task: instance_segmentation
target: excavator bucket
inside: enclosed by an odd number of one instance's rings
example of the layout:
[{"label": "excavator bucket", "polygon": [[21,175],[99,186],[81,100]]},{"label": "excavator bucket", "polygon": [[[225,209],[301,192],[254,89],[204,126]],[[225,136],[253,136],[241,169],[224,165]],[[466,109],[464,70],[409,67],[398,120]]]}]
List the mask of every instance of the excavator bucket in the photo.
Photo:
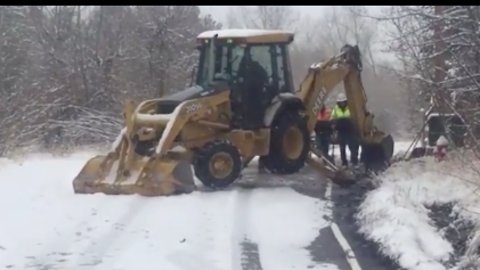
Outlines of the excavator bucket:
[{"label": "excavator bucket", "polygon": [[389,134],[382,137],[377,143],[371,143],[362,145],[362,155],[361,159],[366,165],[369,170],[374,171],[380,171],[385,169],[389,164],[394,152],[394,141],[392,136]]},{"label": "excavator bucket", "polygon": [[115,158],[115,154],[110,154],[106,156],[99,155],[89,160],[80,172],[73,182],[74,193],[86,194],[101,193],[112,195],[129,194],[138,194],[144,196],[161,196],[185,193],[189,193],[196,189],[190,164],[186,161],[158,160],[147,158],[140,158],[134,161],[133,169],[129,171],[120,170],[121,159]]}]

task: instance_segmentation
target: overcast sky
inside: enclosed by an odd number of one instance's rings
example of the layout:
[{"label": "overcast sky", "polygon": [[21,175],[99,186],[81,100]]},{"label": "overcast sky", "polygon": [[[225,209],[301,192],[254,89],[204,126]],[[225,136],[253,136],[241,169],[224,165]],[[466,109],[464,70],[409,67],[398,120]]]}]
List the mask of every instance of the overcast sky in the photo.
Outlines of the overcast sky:
[{"label": "overcast sky", "polygon": [[[201,12],[204,14],[210,14],[218,21],[225,25],[226,23],[226,16],[228,13],[228,9],[233,7],[231,6],[200,6]],[[303,15],[313,18],[321,17],[326,9],[333,6],[291,6],[300,12]],[[373,46],[376,56],[376,60],[380,59],[385,60],[391,62],[396,61],[393,55],[389,53],[384,53],[380,51],[383,47],[385,41],[378,38]],[[364,6],[369,10],[371,15],[381,15],[382,9],[388,6]],[[381,26],[376,29],[380,32],[384,31]],[[379,34],[379,38],[380,37],[385,35]]]},{"label": "overcast sky", "polygon": [[[233,6],[200,6],[201,10],[204,14],[210,14],[214,17],[220,22],[225,23],[226,21],[226,16],[228,9]],[[303,14],[308,15],[313,17],[322,16],[322,12],[327,8],[332,6],[291,6]],[[381,8],[386,6],[366,6],[366,8],[373,13],[377,13],[377,14],[381,12]]]}]

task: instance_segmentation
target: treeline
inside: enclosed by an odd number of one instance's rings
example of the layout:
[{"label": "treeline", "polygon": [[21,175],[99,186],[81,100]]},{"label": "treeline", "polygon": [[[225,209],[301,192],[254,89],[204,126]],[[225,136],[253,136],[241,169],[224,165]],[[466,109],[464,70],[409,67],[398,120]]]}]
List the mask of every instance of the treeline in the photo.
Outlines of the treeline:
[{"label": "treeline", "polygon": [[193,68],[197,60],[195,49],[195,37],[204,30],[218,29],[222,26],[209,16],[201,16],[199,8],[195,6],[154,6],[150,7],[110,6],[94,7],[56,6],[52,7],[32,6],[25,7],[1,6],[0,11],[0,156],[5,155],[18,148],[31,145],[47,149],[60,146],[65,147],[81,144],[96,144],[110,142],[118,133],[122,125],[121,112],[123,100],[129,98],[140,100],[155,97],[183,88],[189,83]]},{"label": "treeline", "polygon": [[387,16],[377,19],[387,22],[392,28],[389,42],[390,50],[396,54],[403,64],[402,69],[398,70],[398,74],[402,79],[408,91],[409,102],[412,120],[421,118],[418,108],[429,108],[431,102],[435,103],[435,109],[448,113],[454,112],[459,114],[465,121],[467,125],[469,142],[478,145],[478,138],[480,131],[480,6],[403,6],[391,8]]},{"label": "treeline", "polygon": [[[123,101],[127,98],[139,100],[156,97],[185,88],[191,81],[192,72],[198,59],[195,49],[195,37],[202,31],[223,28],[213,17],[201,15],[198,6],[80,6],[21,6],[1,6],[0,14],[0,157],[16,149],[32,145],[46,149],[76,145],[104,144],[111,142],[117,135],[122,125],[121,112]],[[345,43],[360,45],[364,67],[362,76],[368,97],[368,107],[376,116],[378,126],[399,138],[412,139],[421,118],[419,108],[428,106],[429,99],[439,93],[467,119],[472,130],[479,132],[479,94],[480,54],[478,21],[479,6],[449,6],[439,10],[435,6],[385,8],[382,16],[376,18],[364,7],[353,6],[341,7],[329,7],[318,17],[303,16],[294,8],[286,6],[232,7],[227,14],[226,27],[278,29],[292,30],[297,35],[291,49],[292,70],[297,88],[311,64],[336,54]],[[379,44],[397,57],[404,66],[394,67],[377,55]],[[381,24],[389,26],[392,31],[387,35],[379,30]]]}]

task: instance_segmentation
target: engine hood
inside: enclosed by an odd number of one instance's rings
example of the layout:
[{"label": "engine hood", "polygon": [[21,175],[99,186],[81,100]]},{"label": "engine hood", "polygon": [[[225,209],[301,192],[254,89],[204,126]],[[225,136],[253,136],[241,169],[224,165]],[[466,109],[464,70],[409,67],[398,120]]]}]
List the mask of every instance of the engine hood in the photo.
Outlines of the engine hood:
[{"label": "engine hood", "polygon": [[217,83],[213,85],[208,90],[199,85],[194,86],[167,96],[162,97],[158,102],[158,106],[157,113],[165,114],[168,113],[172,113],[176,106],[177,106],[184,101],[194,99],[211,95],[228,89],[228,85],[222,82],[221,83]]},{"label": "engine hood", "polygon": [[175,93],[170,95],[165,96],[161,98],[162,102],[175,102],[178,104],[186,100],[194,99],[202,96],[201,95],[201,94],[204,90],[201,86],[197,85],[194,86],[186,89]]}]

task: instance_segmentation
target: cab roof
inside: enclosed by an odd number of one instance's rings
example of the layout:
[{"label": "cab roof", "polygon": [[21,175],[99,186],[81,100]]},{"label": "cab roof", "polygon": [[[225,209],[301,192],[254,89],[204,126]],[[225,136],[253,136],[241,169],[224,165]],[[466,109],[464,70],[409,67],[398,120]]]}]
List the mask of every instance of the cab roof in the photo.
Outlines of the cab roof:
[{"label": "cab roof", "polygon": [[226,40],[230,39],[235,43],[239,42],[244,43],[289,43],[293,41],[294,35],[293,33],[285,31],[277,30],[251,29],[224,29],[220,30],[214,30],[206,31],[202,33],[197,36],[197,40],[200,41],[213,38],[215,34],[218,34],[218,40]]}]

